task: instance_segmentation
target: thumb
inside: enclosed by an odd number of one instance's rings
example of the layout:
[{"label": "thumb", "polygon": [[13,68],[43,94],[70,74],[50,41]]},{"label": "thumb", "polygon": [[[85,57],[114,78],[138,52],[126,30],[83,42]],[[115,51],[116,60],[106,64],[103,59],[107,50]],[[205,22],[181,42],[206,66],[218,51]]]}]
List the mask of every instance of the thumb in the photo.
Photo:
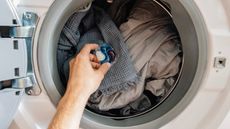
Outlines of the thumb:
[{"label": "thumb", "polygon": [[103,64],[102,64],[98,70],[100,72],[104,75],[107,73],[111,66],[111,64],[109,63],[105,63]]}]

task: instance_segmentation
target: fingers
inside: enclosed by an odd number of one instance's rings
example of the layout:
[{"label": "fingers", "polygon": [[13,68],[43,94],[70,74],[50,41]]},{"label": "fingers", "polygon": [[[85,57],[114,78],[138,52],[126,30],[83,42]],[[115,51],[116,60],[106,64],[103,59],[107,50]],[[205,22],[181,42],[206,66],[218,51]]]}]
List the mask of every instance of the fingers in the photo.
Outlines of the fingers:
[{"label": "fingers", "polygon": [[92,67],[95,69],[101,68],[100,67],[101,65],[99,63],[91,62]]},{"label": "fingers", "polygon": [[104,75],[107,73],[111,66],[111,64],[109,63],[106,63],[102,64],[98,70],[98,72],[100,72]]},{"label": "fingers", "polygon": [[90,54],[90,51],[93,50],[94,50],[99,47],[97,44],[86,44],[82,49],[80,53],[88,55],[86,54]]},{"label": "fingers", "polygon": [[92,54],[90,54],[89,57],[91,62],[95,62],[98,63],[99,62],[96,56]]}]

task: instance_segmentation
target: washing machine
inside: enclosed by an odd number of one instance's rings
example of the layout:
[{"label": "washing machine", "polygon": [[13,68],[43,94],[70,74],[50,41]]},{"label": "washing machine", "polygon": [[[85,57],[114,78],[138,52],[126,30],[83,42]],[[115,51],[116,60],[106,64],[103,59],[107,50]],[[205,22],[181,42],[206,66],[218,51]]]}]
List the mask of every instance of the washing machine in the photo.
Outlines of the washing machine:
[{"label": "washing machine", "polygon": [[[181,73],[176,86],[163,102],[152,109],[140,115],[127,118],[122,118],[110,117],[99,114],[86,109],[82,118],[80,127],[84,129],[217,129],[227,114],[230,108],[230,0],[153,0],[156,2],[170,14],[179,33],[183,49],[183,64],[181,68]],[[93,1],[86,0],[0,0],[0,83],[0,129],[43,129],[47,128],[56,110],[56,106],[63,95],[65,91],[58,74],[56,57],[57,45],[61,30],[70,16]]]}]

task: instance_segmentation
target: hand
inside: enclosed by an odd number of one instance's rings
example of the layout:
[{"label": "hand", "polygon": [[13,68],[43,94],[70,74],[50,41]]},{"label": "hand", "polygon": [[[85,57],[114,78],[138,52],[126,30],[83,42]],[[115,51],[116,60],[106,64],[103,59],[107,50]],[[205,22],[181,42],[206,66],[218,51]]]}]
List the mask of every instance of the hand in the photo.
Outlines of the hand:
[{"label": "hand", "polygon": [[95,55],[90,54],[90,51],[95,49],[99,46],[95,44],[87,44],[76,57],[70,61],[69,66],[70,64],[70,72],[68,84],[67,89],[65,94],[60,101],[57,108],[57,112],[49,126],[49,129],[66,129],[66,128],[70,129],[79,128],[81,117],[82,115],[89,96],[98,89],[99,86],[105,75],[109,69],[111,64],[107,63],[106,63],[102,65],[99,64],[97,59]]},{"label": "hand", "polygon": [[91,54],[90,53],[91,50],[94,50],[99,47],[98,46],[97,44],[88,44],[84,46],[80,52],[75,58],[71,60],[69,64],[70,66],[69,79],[67,89],[68,92],[75,92],[75,94],[77,90],[81,90],[79,91],[82,92],[88,95],[90,95],[97,90],[99,86],[105,75],[111,66],[110,63],[105,63],[101,65],[99,64],[97,59],[95,55]]}]

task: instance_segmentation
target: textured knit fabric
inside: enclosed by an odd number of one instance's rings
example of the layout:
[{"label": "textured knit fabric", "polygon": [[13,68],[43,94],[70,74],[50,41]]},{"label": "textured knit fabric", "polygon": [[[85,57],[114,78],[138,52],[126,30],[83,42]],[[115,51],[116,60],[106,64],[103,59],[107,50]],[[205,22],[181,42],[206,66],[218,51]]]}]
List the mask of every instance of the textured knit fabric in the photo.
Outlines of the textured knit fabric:
[{"label": "textured knit fabric", "polygon": [[101,9],[93,5],[88,11],[84,12],[77,12],[73,14],[67,22],[63,29],[59,40],[57,60],[60,71],[60,76],[66,85],[68,78],[68,64],[69,60],[79,52],[85,44],[90,43],[97,43],[101,41],[108,43],[112,46],[116,54],[116,62],[112,66],[106,75],[99,88],[99,89],[102,94],[109,95],[119,91],[128,89],[130,87],[136,86],[139,80],[139,78],[129,56],[127,48],[120,33],[120,32],[116,26],[112,21],[108,15]]},{"label": "textured knit fabric", "polygon": [[[151,0],[137,0],[137,1],[128,18],[128,21],[124,23],[120,26],[120,30],[128,47],[129,52],[132,61],[137,71],[140,76],[140,81],[136,87],[131,87],[126,91],[120,91],[110,95],[111,96],[107,96],[97,93],[92,95],[90,99],[88,104],[89,106],[99,110],[106,111],[113,109],[120,108],[125,111],[121,111],[122,115],[128,115],[128,109],[136,110],[138,112],[148,109],[150,104],[146,97],[142,95],[144,90],[148,90],[156,96],[164,96],[168,90],[167,85],[171,77],[176,76],[180,68],[181,58],[179,55],[180,51],[179,46],[179,38],[176,32],[173,28],[174,27],[172,19],[170,17],[161,7]],[[144,104],[149,106],[143,106],[141,100],[145,100]],[[174,83],[170,83],[171,87]],[[141,107],[143,108],[136,108],[134,107]]]}]

